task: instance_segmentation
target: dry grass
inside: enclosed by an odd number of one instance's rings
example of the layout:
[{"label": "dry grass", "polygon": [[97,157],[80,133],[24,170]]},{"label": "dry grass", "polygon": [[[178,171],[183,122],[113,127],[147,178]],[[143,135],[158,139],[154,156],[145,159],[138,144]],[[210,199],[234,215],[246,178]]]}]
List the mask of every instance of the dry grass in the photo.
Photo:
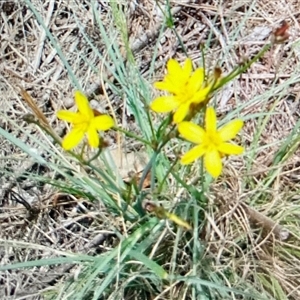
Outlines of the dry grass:
[{"label": "dry grass", "polygon": [[[299,82],[299,19],[300,1],[215,1],[200,5],[190,1],[171,1],[176,22],[175,27],[185,46],[190,57],[196,62],[201,62],[200,44],[211,39],[210,47],[207,51],[207,67],[213,67],[217,62],[226,73],[239,62],[255,53],[266,41],[271,31],[284,19],[290,23],[291,40],[269,52],[245,74],[224,89],[217,100],[222,113],[228,112],[234,107],[241,107],[241,116],[257,114],[257,118],[248,120],[244,129],[243,142],[250,147],[246,155],[250,157],[251,164],[242,158],[227,162],[225,175],[211,187],[214,196],[206,216],[208,221],[200,236],[208,243],[207,254],[213,258],[216,273],[221,276],[229,270],[238,275],[231,285],[242,279],[253,284],[257,290],[282,289],[287,299],[300,299],[299,214],[300,210],[299,191],[299,151],[289,150],[281,163],[273,165],[273,160],[282,143],[289,135],[299,120],[300,87]],[[39,184],[24,173],[52,178],[53,174],[44,166],[40,166],[3,138],[1,142],[0,181],[0,261],[1,265],[17,262],[55,256],[68,251],[93,254],[108,250],[116,243],[113,228],[122,229],[121,221],[111,219],[98,202],[91,204],[78,197],[58,194],[56,190],[47,184]],[[0,110],[37,138],[45,138],[44,134],[34,126],[25,122],[22,118],[25,114],[32,113],[20,95],[20,88],[27,90],[47,117],[51,126],[61,133],[64,129],[59,127],[55,115],[57,109],[73,107],[72,93],[74,86],[65,67],[30,10],[22,1],[5,1],[0,3]],[[92,40],[95,47],[106,52],[89,6],[89,1],[42,1],[32,0],[33,4],[43,17],[49,29],[59,44],[78,81],[100,111],[110,111],[98,77],[93,69],[102,70],[101,62],[80,34],[78,23]],[[146,79],[150,74],[149,68],[163,19],[154,1],[144,0],[140,1],[127,1],[126,12],[130,35],[130,42],[139,67]],[[39,299],[42,293],[49,287],[62,282],[67,275],[76,276],[76,266],[61,266],[14,270],[0,274],[0,299]],[[171,56],[182,60],[186,57],[172,29],[167,29],[160,37],[155,65],[156,76],[163,72],[165,63]],[[131,126],[122,98],[111,94],[111,103],[123,125]],[[3,118],[0,125],[35,149],[35,143]],[[98,1],[102,11],[102,21],[110,27],[112,21],[111,9],[106,1]],[[33,212],[11,198],[8,189],[14,189],[28,202]],[[25,243],[42,245],[38,250],[28,250]],[[186,268],[183,263],[185,255],[184,251],[179,254],[182,271]],[[3,240],[19,241],[22,250]],[[269,117],[261,119],[259,114],[272,111]],[[161,243],[157,251],[163,253],[167,246]],[[289,238],[281,236],[282,230],[289,233]],[[268,98],[262,106],[260,95]],[[112,75],[106,72],[105,77],[113,81]],[[164,240],[171,240],[170,236],[165,232]],[[274,279],[278,281],[280,288],[275,287]],[[167,294],[155,299],[167,299]],[[252,14],[247,13],[252,6]]]}]

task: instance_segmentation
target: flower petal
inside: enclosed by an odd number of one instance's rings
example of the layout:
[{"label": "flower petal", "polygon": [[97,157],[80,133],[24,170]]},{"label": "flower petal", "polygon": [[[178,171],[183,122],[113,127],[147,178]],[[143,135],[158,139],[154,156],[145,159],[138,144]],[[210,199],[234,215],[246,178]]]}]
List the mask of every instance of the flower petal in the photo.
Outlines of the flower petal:
[{"label": "flower petal", "polygon": [[205,127],[207,134],[214,134],[216,132],[217,128],[216,115],[215,111],[213,107],[208,107],[206,111],[205,120]]},{"label": "flower petal", "polygon": [[191,122],[180,122],[182,123],[178,124],[178,130],[182,137],[187,140],[193,143],[197,144],[201,144],[205,138],[206,133],[205,133],[204,129],[197,125]]},{"label": "flower petal", "polygon": [[181,159],[181,163],[185,165],[186,164],[188,164],[196,160],[202,156],[205,152],[205,148],[201,145],[197,145],[183,155]]},{"label": "flower petal", "polygon": [[174,59],[170,59],[167,64],[167,66],[168,72],[167,77],[171,79],[172,78],[177,79],[175,78],[180,78],[179,82],[180,81],[187,81],[191,75],[192,69],[192,62],[190,58],[187,58],[184,63],[183,67],[181,67],[179,63]]},{"label": "flower petal", "polygon": [[182,68],[180,65],[176,60],[172,59],[170,59],[167,64],[167,66],[168,72],[163,81],[156,82],[154,83],[154,87],[158,89],[167,91],[172,94],[176,95],[182,93],[182,91],[186,86],[188,82],[192,72],[192,61],[189,59],[187,59]]},{"label": "flower petal", "polygon": [[175,109],[179,106],[179,104],[175,96],[163,96],[155,99],[154,99],[150,105],[150,107],[153,111],[161,113],[164,113],[169,112]]},{"label": "flower petal", "polygon": [[92,119],[91,124],[92,127],[96,129],[94,130],[100,130],[105,131],[113,127],[114,125],[114,120],[108,115],[101,115]]},{"label": "flower petal", "polygon": [[227,143],[223,143],[218,146],[218,151],[224,154],[229,155],[238,155],[244,152],[244,148],[240,146],[233,144]]},{"label": "flower petal", "polygon": [[203,88],[194,94],[193,99],[192,97],[191,102],[196,103],[200,103],[205,100],[206,100],[208,96],[211,89],[211,86],[206,86],[208,87]]},{"label": "flower petal", "polygon": [[169,89],[169,83],[165,81],[161,81],[157,82],[154,82],[154,86],[155,88],[160,90],[164,90],[168,91]]},{"label": "flower petal", "polygon": [[180,105],[178,109],[176,111],[173,117],[173,122],[177,124],[183,121],[184,119],[187,115],[189,111],[190,105],[190,103],[185,103],[181,105]]},{"label": "flower petal", "polygon": [[182,80],[181,83],[178,79],[178,77],[166,77],[164,81],[160,82],[156,82],[154,83],[154,87],[158,89],[167,91],[171,94],[177,95],[178,94],[182,91],[182,86],[183,86],[185,82],[182,83]]},{"label": "flower petal", "polygon": [[204,165],[207,171],[211,176],[215,178],[219,176],[221,174],[222,170],[222,163],[221,158],[219,153],[216,149],[206,152],[206,153],[204,157]]},{"label": "flower petal", "polygon": [[174,59],[169,59],[167,63],[167,66],[168,74],[173,75],[175,75],[181,72],[182,70],[180,64]]},{"label": "flower petal", "polygon": [[192,71],[192,62],[190,59],[186,59],[185,63],[184,64],[182,68],[176,60],[172,59],[167,63],[168,73],[164,79],[165,89],[172,93],[176,94],[180,93],[187,83],[191,75]]},{"label": "flower petal", "polygon": [[96,129],[92,126],[90,126],[87,131],[87,134],[88,142],[90,146],[95,148],[99,147],[99,135]]},{"label": "flower petal", "polygon": [[232,121],[220,128],[218,132],[220,137],[224,142],[234,138],[241,129],[242,128],[244,123],[243,122],[242,120],[234,120]]},{"label": "flower petal", "polygon": [[187,89],[192,91],[192,93],[196,93],[201,87],[203,85],[204,77],[204,70],[203,68],[199,68],[195,70],[195,71],[191,76],[188,82],[188,84]]},{"label": "flower petal", "polygon": [[79,91],[75,91],[75,101],[77,105],[79,112],[86,117],[87,120],[93,119],[94,115],[93,111],[90,107],[89,102],[87,98],[84,94]]},{"label": "flower petal", "polygon": [[62,142],[62,146],[65,150],[69,150],[73,148],[79,144],[82,139],[84,135],[85,131],[83,126],[78,126],[80,127],[74,127],[65,137]]},{"label": "flower petal", "polygon": [[79,114],[77,113],[65,110],[61,110],[56,113],[57,118],[61,119],[62,120],[66,121],[70,123],[73,123],[75,119],[76,120],[77,120],[79,116]]},{"label": "flower petal", "polygon": [[183,68],[182,66],[181,77],[183,78],[181,78],[183,82],[189,80],[190,77],[192,73],[193,68],[192,64],[192,60],[189,58],[187,58],[184,63]]}]

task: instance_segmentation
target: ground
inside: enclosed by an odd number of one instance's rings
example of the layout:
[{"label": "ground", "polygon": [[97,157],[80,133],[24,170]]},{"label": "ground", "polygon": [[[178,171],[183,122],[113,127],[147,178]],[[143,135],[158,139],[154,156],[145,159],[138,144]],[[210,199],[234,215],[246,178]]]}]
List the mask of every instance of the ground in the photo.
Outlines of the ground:
[{"label": "ground", "polygon": [[[255,256],[261,263],[260,268],[266,268],[276,276],[287,299],[300,299],[299,256],[289,254],[300,251],[297,230],[300,205],[298,194],[300,155],[297,141],[285,153],[284,157],[280,157],[281,141],[287,139],[292,131],[298,129],[300,89],[299,81],[300,35],[299,17],[300,1],[219,1],[181,1],[170,1],[176,29],[195,65],[201,64],[201,45],[209,43],[209,48],[205,48],[207,70],[218,65],[225,74],[238,64],[251,57],[267,42],[271,34],[285,20],[289,25],[289,40],[271,49],[245,73],[224,88],[215,100],[218,104],[220,116],[230,112],[233,107],[240,107],[241,116],[249,116],[244,128],[243,141],[249,148],[248,154],[252,161],[251,167],[239,159],[228,165],[223,180],[213,186],[215,201],[222,204],[219,214],[219,218],[208,224],[204,234],[210,243],[210,252],[216,254],[220,262],[242,270],[244,278],[252,267],[248,257]],[[30,99],[46,117],[51,127],[61,136],[65,133],[64,125],[54,116],[57,110],[74,108],[73,93],[78,81],[95,107],[102,112],[109,112],[112,106],[120,121],[133,131],[137,129],[121,96],[109,91],[110,103],[106,102],[101,80],[113,80],[113,62],[109,63],[111,70],[102,75],[103,66],[93,47],[105,53],[106,49],[91,9],[91,1],[37,1],[2,1],[0,5],[0,127],[26,144],[31,151],[36,152],[50,162],[52,157],[43,156],[43,149],[37,145],[37,140],[50,139],[33,123],[28,121],[29,115],[39,113]],[[12,264],[16,262],[54,257],[64,251],[74,251],[91,254],[102,253],[117,243],[110,224],[121,228],[118,219],[111,220],[100,202],[89,202],[61,192],[47,182],[39,182],[39,177],[52,178],[56,175],[47,164],[40,164],[1,134],[0,139],[0,266]],[[153,81],[163,75],[167,59],[174,57],[180,61],[185,60],[185,54],[173,30],[167,27],[161,32],[163,16],[155,0],[151,0],[119,2],[127,18],[130,45],[141,74]],[[70,264],[58,266],[11,270],[0,273],[0,299],[41,299],[41,295],[47,288],[63,281],[65,277],[76,276],[77,269]],[[237,230],[228,224],[230,218],[235,218],[246,231],[253,231],[248,238],[252,248],[241,256],[225,243],[223,248],[218,248],[218,239],[230,240],[230,230]],[[268,222],[269,229],[280,224],[272,239],[266,234],[261,238],[250,224],[263,216],[267,217],[262,222]],[[113,20],[109,1],[97,0],[102,22],[109,28]],[[284,244],[294,250],[284,254],[273,251],[272,244]],[[264,180],[271,170],[274,157],[279,157],[284,162],[275,165],[269,185]],[[251,178],[247,187],[242,190],[239,176],[242,172]],[[54,39],[50,40],[34,10],[40,15]],[[117,137],[112,135],[110,139],[111,148],[117,143]],[[120,46],[125,54],[125,48],[119,36],[111,37],[120,39]],[[268,110],[273,112],[262,122],[262,118]],[[154,51],[157,51],[153,68],[151,64]],[[230,251],[238,262],[231,260]],[[237,207],[240,201],[248,204]],[[31,97],[26,102],[26,91]],[[93,44],[86,42],[87,35]],[[165,1],[159,1],[162,8]]]}]

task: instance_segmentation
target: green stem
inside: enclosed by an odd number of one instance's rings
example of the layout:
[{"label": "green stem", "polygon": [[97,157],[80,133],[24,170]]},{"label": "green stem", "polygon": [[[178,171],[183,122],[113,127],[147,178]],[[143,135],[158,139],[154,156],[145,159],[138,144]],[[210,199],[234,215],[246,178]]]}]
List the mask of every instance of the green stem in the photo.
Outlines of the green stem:
[{"label": "green stem", "polygon": [[157,156],[159,151],[155,151],[152,157],[145,168],[144,169],[138,186],[138,190],[141,191],[143,186],[143,184],[145,180],[147,175],[150,171],[154,162],[155,162]]},{"label": "green stem", "polygon": [[260,58],[271,48],[272,44],[270,43],[268,44],[267,44],[259,51],[257,55],[256,55],[249,61],[239,66],[234,69],[226,76],[221,80],[220,79],[220,83],[213,87],[213,90],[210,92],[212,92],[218,89],[235,78],[236,77],[244,72],[255,62]]},{"label": "green stem", "polygon": [[[172,134],[175,128],[175,125],[173,125],[171,130],[162,138],[160,142],[162,143],[156,148],[158,149],[155,149],[154,153],[151,159],[148,163],[143,172],[138,187],[139,191],[142,189],[144,181],[145,180],[148,173],[151,169],[154,162],[155,163],[156,158],[164,146],[173,138],[171,134]],[[172,166],[168,173],[171,172],[171,171],[173,167]],[[176,135],[178,135],[178,131],[177,130]]]},{"label": "green stem", "polygon": [[[45,126],[40,123],[38,119],[37,121],[33,115],[27,116],[27,115],[23,117],[24,121],[28,122],[26,123],[31,123],[36,125],[50,136],[52,137],[54,141],[54,145],[57,144],[61,146],[61,142],[60,137],[57,136],[56,133],[54,133],[52,129]],[[66,151],[69,153],[80,162],[80,163],[85,164],[85,162],[82,158],[81,155],[77,155],[77,154],[70,150]]]},{"label": "green stem", "polygon": [[166,181],[167,178],[172,171],[176,164],[177,164],[178,160],[178,158],[176,158],[176,159],[167,171],[163,179],[158,188],[158,194],[160,194],[165,181]]},{"label": "green stem", "polygon": [[152,145],[151,142],[148,141],[143,139],[136,135],[130,132],[119,127],[114,127],[114,129],[125,134],[127,136],[141,142],[142,143],[151,147],[152,149]]},{"label": "green stem", "polygon": [[100,155],[102,151],[102,150],[101,146],[99,149],[98,147],[98,150],[96,154],[85,163],[88,165]]}]

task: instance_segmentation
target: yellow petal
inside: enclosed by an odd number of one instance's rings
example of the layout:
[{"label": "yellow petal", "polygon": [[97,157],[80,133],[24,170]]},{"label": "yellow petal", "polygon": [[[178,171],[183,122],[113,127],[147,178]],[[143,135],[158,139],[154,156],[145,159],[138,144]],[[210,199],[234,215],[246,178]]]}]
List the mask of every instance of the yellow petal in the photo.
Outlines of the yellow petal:
[{"label": "yellow petal", "polygon": [[175,109],[179,106],[178,100],[173,96],[164,96],[154,99],[153,101],[150,105],[150,107],[153,111],[161,113],[164,113],[169,112]]},{"label": "yellow petal", "polygon": [[240,146],[233,144],[227,143],[223,143],[218,146],[218,151],[224,154],[229,155],[238,155],[244,152],[244,148]]},{"label": "yellow petal", "polygon": [[99,135],[95,128],[94,129],[91,125],[88,129],[87,134],[88,142],[91,147],[98,148],[99,144]]},{"label": "yellow petal", "polygon": [[169,74],[174,75],[177,73],[177,74],[181,72],[181,67],[179,63],[174,59],[169,59],[167,63],[167,69]]},{"label": "yellow petal", "polygon": [[242,120],[233,120],[219,129],[218,133],[220,137],[224,142],[229,140],[235,137],[239,131],[240,131],[244,124]]},{"label": "yellow petal", "polygon": [[183,67],[182,68],[182,76],[181,74],[183,81],[185,81],[189,80],[190,77],[193,69],[192,62],[190,58],[187,58],[184,63]]},{"label": "yellow petal", "polygon": [[216,115],[215,111],[213,107],[208,107],[206,111],[205,120],[205,127],[207,134],[211,134],[215,133],[217,128],[216,119]]},{"label": "yellow petal", "polygon": [[113,127],[114,125],[114,120],[108,115],[101,115],[92,119],[91,124],[91,126],[97,130],[100,130],[105,131]]},{"label": "yellow petal", "polygon": [[165,77],[163,81],[157,82],[154,83],[154,87],[161,90],[165,90],[172,94],[178,94],[182,93],[182,90],[185,89],[190,77],[190,74],[192,69],[192,65],[190,63],[190,67],[186,68],[186,66],[182,69],[176,60],[175,63],[170,65],[172,65],[171,72],[168,73]]},{"label": "yellow petal", "polygon": [[206,86],[208,87],[203,88],[199,91],[195,93],[191,101],[194,103],[200,103],[205,100],[206,100],[211,89],[211,86]]},{"label": "yellow petal", "polygon": [[184,164],[188,164],[196,160],[202,156],[205,152],[206,151],[204,147],[201,145],[197,145],[199,146],[196,146],[184,154],[181,159],[181,163]]},{"label": "yellow petal", "polygon": [[85,132],[83,129],[83,127],[75,127],[66,135],[62,142],[62,146],[65,150],[69,150],[73,148],[79,144],[83,137]]},{"label": "yellow petal", "polygon": [[189,91],[190,89],[193,94],[195,93],[202,87],[204,78],[204,70],[203,68],[199,68],[195,70],[195,71],[190,78],[188,84],[187,88]]},{"label": "yellow petal", "polygon": [[193,143],[197,144],[201,144],[205,138],[206,133],[205,133],[204,129],[197,125],[191,122],[180,122],[182,123],[178,124],[178,130],[182,137],[187,140]]},{"label": "yellow petal", "polygon": [[161,90],[168,90],[169,88],[168,83],[164,81],[158,81],[160,82],[155,82],[154,85],[155,88]]},{"label": "yellow petal", "polygon": [[179,63],[175,60],[174,59],[170,59],[167,64],[168,74],[166,75],[164,80],[168,85],[169,86],[167,90],[172,89],[170,90],[174,90],[175,89],[178,93],[178,86],[182,86],[186,84],[189,79],[191,75],[192,69],[192,63],[191,59],[186,59],[182,68]]},{"label": "yellow petal", "polygon": [[79,91],[75,91],[75,101],[77,105],[79,112],[87,118],[87,120],[89,120],[93,118],[94,116],[93,110],[90,107],[89,102],[87,98],[84,94]]},{"label": "yellow petal", "polygon": [[181,67],[179,63],[174,59],[170,59],[167,64],[168,75],[176,77],[179,76],[188,79],[191,74],[192,70],[192,63],[191,59],[187,58],[184,63],[183,67]]},{"label": "yellow petal", "polygon": [[80,113],[76,113],[67,111],[60,111],[58,112],[57,113],[57,117],[61,119],[71,123],[74,125],[84,124],[88,124],[88,121],[86,117]]},{"label": "yellow petal", "polygon": [[78,119],[79,115],[78,113],[72,112],[65,110],[61,110],[57,112],[56,115],[59,119],[66,121],[73,124],[74,120]]},{"label": "yellow petal", "polygon": [[204,165],[207,171],[211,176],[215,178],[219,176],[221,174],[222,168],[222,163],[221,158],[219,153],[216,149],[206,152],[206,153],[204,157]]},{"label": "yellow petal", "polygon": [[179,94],[182,90],[182,82],[178,81],[178,77],[171,77],[173,78],[166,77],[164,81],[160,82],[156,82],[154,85],[154,87],[158,89],[167,91],[172,94]]},{"label": "yellow petal", "polygon": [[173,119],[174,123],[178,124],[178,123],[182,122],[187,115],[189,111],[190,105],[190,103],[185,103],[181,105],[180,105],[178,109],[176,111],[173,117]]}]

